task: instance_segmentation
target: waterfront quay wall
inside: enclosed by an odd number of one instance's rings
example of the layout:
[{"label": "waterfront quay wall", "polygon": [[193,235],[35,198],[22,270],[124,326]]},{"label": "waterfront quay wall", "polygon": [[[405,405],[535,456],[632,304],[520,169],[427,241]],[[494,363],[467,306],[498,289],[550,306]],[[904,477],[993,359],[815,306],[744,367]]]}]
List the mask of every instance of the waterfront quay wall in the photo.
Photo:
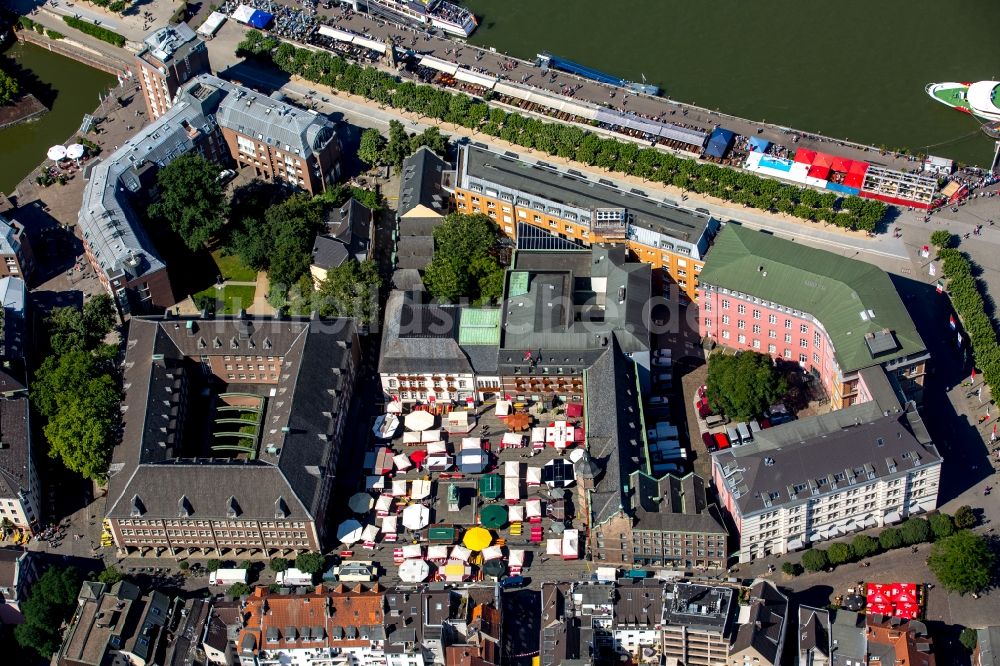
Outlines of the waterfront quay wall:
[{"label": "waterfront quay wall", "polygon": [[55,40],[31,30],[20,29],[13,32],[18,40],[34,44],[97,69],[116,76],[127,75],[131,69],[125,61],[94,50],[84,45],[69,39]]}]

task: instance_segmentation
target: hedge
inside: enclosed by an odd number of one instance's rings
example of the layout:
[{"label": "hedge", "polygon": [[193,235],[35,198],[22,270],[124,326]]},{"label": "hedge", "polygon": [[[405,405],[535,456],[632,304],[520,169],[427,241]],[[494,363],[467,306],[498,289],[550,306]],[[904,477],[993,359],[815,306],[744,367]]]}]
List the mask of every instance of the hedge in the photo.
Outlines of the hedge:
[{"label": "hedge", "polygon": [[76,18],[75,17],[63,16],[63,20],[71,27],[91,36],[119,47],[123,47],[126,41],[125,37],[110,30]]},{"label": "hedge", "polygon": [[[939,246],[938,257],[942,263],[942,274],[947,281],[947,290],[954,308],[964,327],[972,349],[975,363],[982,375],[985,382],[994,393],[1000,385],[1000,348],[995,327],[986,312],[984,300],[972,271],[972,264],[967,254],[946,245]],[[939,241],[944,239],[938,236]]]},{"label": "hedge", "polygon": [[54,40],[59,40],[65,38],[64,34],[52,29],[46,29],[46,33],[48,37]]},{"label": "hedge", "polygon": [[734,169],[682,157],[630,142],[603,137],[573,125],[543,121],[502,110],[462,94],[453,94],[437,87],[400,80],[375,68],[351,63],[329,52],[304,49],[251,29],[237,48],[237,54],[260,59],[307,80],[365,97],[376,102],[469,128],[527,148],[649,180],[712,196],[757,209],[788,213],[803,219],[828,222],[844,228],[873,231],[888,210],[885,203],[853,196],[844,198],[786,184]]}]

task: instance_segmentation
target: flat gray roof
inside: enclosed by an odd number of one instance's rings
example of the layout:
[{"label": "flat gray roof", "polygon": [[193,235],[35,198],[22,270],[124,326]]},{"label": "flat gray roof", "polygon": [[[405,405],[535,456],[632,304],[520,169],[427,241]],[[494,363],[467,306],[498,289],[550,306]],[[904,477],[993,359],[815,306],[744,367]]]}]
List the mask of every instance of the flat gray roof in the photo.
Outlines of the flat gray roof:
[{"label": "flat gray roof", "polygon": [[463,169],[470,175],[515,190],[560,204],[582,209],[607,208],[624,208],[633,216],[629,223],[696,245],[709,226],[710,216],[676,207],[633,192],[627,192],[586,177],[578,171],[573,173],[555,168],[545,168],[474,146],[463,146],[464,160],[460,159]]}]

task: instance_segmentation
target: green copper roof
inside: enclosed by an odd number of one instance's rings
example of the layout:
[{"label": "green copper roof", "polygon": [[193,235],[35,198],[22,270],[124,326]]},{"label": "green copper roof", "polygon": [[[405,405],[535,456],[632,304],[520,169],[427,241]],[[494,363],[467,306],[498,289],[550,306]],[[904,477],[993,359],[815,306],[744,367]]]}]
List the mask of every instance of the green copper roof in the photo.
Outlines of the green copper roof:
[{"label": "green copper roof", "polygon": [[512,298],[515,297],[522,296],[528,293],[529,279],[529,273],[524,271],[515,271],[510,274],[509,287],[509,292],[508,296]]},{"label": "green copper roof", "polygon": [[[728,224],[717,238],[700,275],[700,284],[725,288],[809,314],[821,323],[833,343],[836,358],[842,372],[851,372],[925,350],[925,346],[888,275],[874,265],[798,244],[734,224]],[[893,334],[888,338],[879,334],[886,328]],[[873,355],[870,346],[884,351]],[[876,334],[877,338],[865,340],[867,334]]]},{"label": "green copper roof", "polygon": [[480,309],[462,308],[459,330],[459,345],[483,345],[498,346],[500,342],[500,310],[496,308],[484,308]]}]

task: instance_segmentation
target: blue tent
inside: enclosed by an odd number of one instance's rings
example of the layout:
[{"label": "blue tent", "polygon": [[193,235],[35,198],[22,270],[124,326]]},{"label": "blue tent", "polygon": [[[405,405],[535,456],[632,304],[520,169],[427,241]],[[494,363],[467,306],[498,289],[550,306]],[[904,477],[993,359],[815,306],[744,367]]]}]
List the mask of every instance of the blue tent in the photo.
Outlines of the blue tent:
[{"label": "blue tent", "polygon": [[749,139],[751,151],[765,153],[770,146],[771,142],[762,138],[754,136]]},{"label": "blue tent", "polygon": [[256,10],[249,19],[248,23],[252,26],[259,29],[263,29],[273,21],[273,15],[267,12],[260,10]]},{"label": "blue tent", "polygon": [[721,158],[725,156],[732,144],[735,134],[731,131],[719,127],[714,130],[711,135],[707,146],[705,150],[705,154],[711,157]]}]

